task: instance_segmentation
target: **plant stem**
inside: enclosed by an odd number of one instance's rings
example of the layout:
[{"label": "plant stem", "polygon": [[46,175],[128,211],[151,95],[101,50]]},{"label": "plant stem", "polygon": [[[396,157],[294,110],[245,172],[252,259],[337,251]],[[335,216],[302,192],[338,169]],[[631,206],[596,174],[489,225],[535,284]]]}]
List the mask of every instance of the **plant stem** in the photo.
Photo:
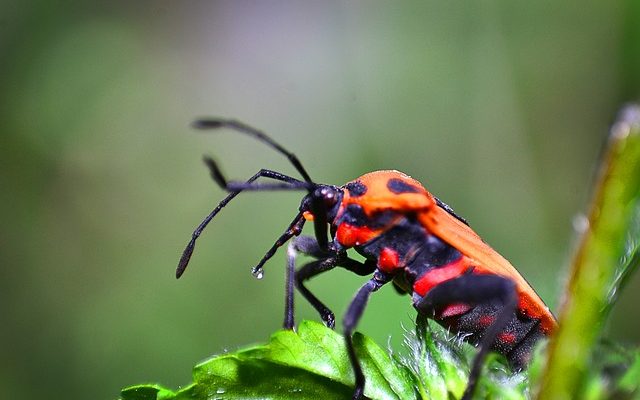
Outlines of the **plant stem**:
[{"label": "plant stem", "polygon": [[542,378],[538,399],[568,400],[581,397],[584,379],[589,368],[592,349],[600,335],[605,316],[604,311],[610,298],[609,288],[617,272],[631,218],[640,196],[640,106],[628,106],[623,110],[612,128],[607,147],[598,175],[588,217],[588,224],[582,233],[571,267],[571,274],[561,309],[558,329],[551,341],[547,366]]}]

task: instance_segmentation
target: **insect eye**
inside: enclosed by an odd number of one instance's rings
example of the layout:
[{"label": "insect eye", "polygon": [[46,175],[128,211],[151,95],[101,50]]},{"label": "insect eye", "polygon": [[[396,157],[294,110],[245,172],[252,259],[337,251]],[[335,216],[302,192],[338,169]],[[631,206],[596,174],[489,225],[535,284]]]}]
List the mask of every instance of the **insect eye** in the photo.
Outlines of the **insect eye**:
[{"label": "insect eye", "polygon": [[335,190],[330,189],[332,188],[325,187],[320,190],[319,196],[323,198],[324,204],[328,207],[330,207],[336,204],[338,200],[338,195]]},{"label": "insect eye", "polygon": [[327,206],[332,206],[336,204],[337,199],[335,193],[327,193],[324,197],[324,201]]}]

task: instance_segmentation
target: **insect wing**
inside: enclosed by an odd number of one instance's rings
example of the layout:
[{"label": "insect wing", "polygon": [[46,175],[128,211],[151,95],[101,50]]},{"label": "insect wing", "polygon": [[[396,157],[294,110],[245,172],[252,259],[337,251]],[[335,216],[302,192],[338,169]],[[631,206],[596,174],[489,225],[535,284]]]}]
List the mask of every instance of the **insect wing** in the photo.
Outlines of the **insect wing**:
[{"label": "insect wing", "polygon": [[542,300],[517,270],[502,256],[483,241],[475,231],[453,216],[443,208],[435,206],[419,214],[420,222],[426,229],[450,245],[456,248],[463,254],[479,263],[477,271],[481,273],[491,273],[510,278],[515,282],[520,300],[519,309],[531,317],[540,318],[542,330],[552,330],[556,325],[555,319]]}]

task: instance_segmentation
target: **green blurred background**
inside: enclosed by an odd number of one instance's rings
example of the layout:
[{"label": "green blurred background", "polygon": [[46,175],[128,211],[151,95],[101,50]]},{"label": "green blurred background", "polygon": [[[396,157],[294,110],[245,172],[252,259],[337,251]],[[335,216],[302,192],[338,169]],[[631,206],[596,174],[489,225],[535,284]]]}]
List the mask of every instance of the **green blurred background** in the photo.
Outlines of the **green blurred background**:
[{"label": "green blurred background", "polygon": [[[601,144],[618,107],[640,94],[640,8],[637,1],[591,2],[313,2],[37,1],[0,3],[0,292],[1,322],[0,384],[3,399],[113,399],[125,385],[155,381],[174,387],[189,382],[191,366],[206,356],[264,340],[281,325],[283,306],[283,251],[267,265],[265,280],[255,280],[248,272],[295,215],[301,193],[249,193],[236,199],[203,234],[186,275],[176,282],[173,271],[192,230],[224,195],[210,180],[201,160],[202,153],[216,156],[229,176],[242,180],[262,167],[295,173],[282,157],[252,140],[238,135],[194,133],[187,125],[197,116],[213,115],[238,118],[270,133],[298,155],[316,181],[341,184],[371,170],[395,168],[412,175],[471,222],[482,236],[515,264],[555,311],[574,237],[572,222],[584,208]],[[408,300],[387,287],[373,298],[359,329],[397,349],[414,315]],[[636,304],[640,301],[640,282],[637,276],[618,305],[608,332],[615,339],[637,344],[640,338]],[[339,270],[318,278],[310,286],[340,315],[363,278]],[[307,305],[299,301],[298,318],[317,318]]]}]

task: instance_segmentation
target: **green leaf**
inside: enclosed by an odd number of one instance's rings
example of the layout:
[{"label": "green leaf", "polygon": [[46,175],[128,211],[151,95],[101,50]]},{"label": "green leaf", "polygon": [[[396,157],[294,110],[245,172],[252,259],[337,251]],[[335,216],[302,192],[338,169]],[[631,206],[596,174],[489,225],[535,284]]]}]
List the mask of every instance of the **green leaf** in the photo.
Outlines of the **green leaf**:
[{"label": "green leaf", "polygon": [[147,385],[138,385],[126,388],[121,393],[121,400],[169,400],[175,398],[175,393],[172,391],[156,384],[149,384]]},{"label": "green leaf", "polygon": [[[253,346],[234,353],[215,356],[197,365],[193,373],[193,383],[175,392],[154,384],[133,386],[122,390],[121,400],[130,400],[279,399],[335,399],[350,398],[353,392],[353,373],[342,336],[316,322],[302,321],[297,331],[284,330],[274,333],[266,345]],[[460,338],[451,338],[441,326],[434,325],[420,332],[408,332],[405,341],[410,352],[409,356],[391,355],[366,336],[356,332],[352,340],[366,378],[365,395],[371,399],[390,399],[409,400],[420,399],[447,400],[459,397],[465,389],[468,371],[468,357],[462,350],[463,345]],[[497,398],[523,400],[527,375],[511,373],[501,356],[489,357],[487,371],[479,382],[478,398]]]},{"label": "green leaf", "polygon": [[409,370],[404,366],[389,356],[388,352],[382,349],[371,339],[357,332],[353,337],[354,346],[367,380],[365,390],[365,395],[370,398],[391,399],[416,399],[416,394],[412,377]]},{"label": "green leaf", "polygon": [[[281,330],[272,335],[268,344],[255,346],[230,354],[215,356],[197,365],[194,369],[192,384],[174,393],[157,385],[140,385],[123,389],[121,400],[226,399],[314,399],[348,399],[353,393],[353,373],[348,357],[343,337],[318,322],[302,321],[297,331]],[[354,346],[362,364],[366,379],[365,395],[372,399],[416,399],[413,379],[409,370],[371,340],[358,333],[354,335]]]},{"label": "green leaf", "polygon": [[609,309],[615,300],[617,294],[632,272],[638,269],[638,243],[640,199],[640,106],[629,106],[621,112],[618,120],[612,128],[608,144],[599,173],[587,222],[572,264],[571,274],[565,299],[560,312],[559,327],[551,342],[547,368],[542,375],[539,399],[559,399],[584,398],[595,390],[587,378],[594,363],[593,352]]},{"label": "green leaf", "polygon": [[453,345],[442,332],[439,328],[433,328],[426,317],[420,316],[417,321],[416,334],[407,334],[407,345],[413,352],[411,362],[416,375],[423,398],[446,399],[450,393],[457,397],[461,396],[466,386],[468,371],[466,360],[460,349],[461,344]]},{"label": "green leaf", "polygon": [[[418,325],[415,333],[411,332],[407,333],[405,343],[411,351],[410,357],[402,362],[414,373],[421,399],[446,399],[459,398],[463,393],[467,384],[469,368],[469,360],[475,356],[476,352],[469,344],[463,342],[460,336],[451,337],[442,327],[432,322],[428,323],[428,318],[422,317],[418,319]],[[500,355],[491,353],[488,357],[484,371],[478,383],[474,398],[481,399],[500,399],[523,400],[527,399],[528,382],[526,373],[514,373],[507,365],[506,359]]]},{"label": "green leaf", "polygon": [[[268,344],[264,346],[258,346],[236,353],[240,359],[263,359],[281,365],[303,369],[308,372],[326,377],[346,385],[352,384],[354,378],[342,336],[330,329],[319,323],[310,321],[302,321],[295,332],[290,330],[281,330],[272,335]],[[206,368],[207,361],[196,367],[196,375],[200,368]]]},{"label": "green leaf", "polygon": [[247,358],[240,354],[235,354],[217,357],[197,366],[194,375],[194,384],[183,391],[178,392],[177,399],[286,399],[294,397],[301,399],[315,399],[319,396],[330,399],[347,398],[353,390],[342,384],[298,368],[283,366],[268,360]]}]

